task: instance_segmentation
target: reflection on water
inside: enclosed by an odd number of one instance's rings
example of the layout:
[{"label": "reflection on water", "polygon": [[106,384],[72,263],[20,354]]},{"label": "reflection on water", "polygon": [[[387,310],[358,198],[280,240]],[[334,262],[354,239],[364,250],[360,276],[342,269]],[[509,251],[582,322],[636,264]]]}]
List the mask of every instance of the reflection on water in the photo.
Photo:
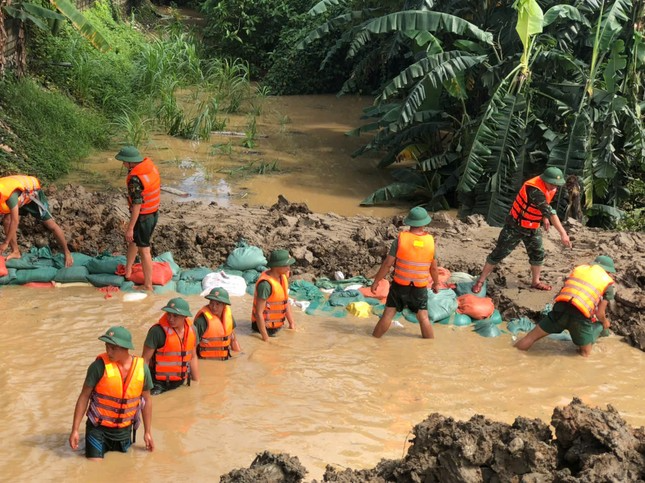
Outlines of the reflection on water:
[{"label": "reflection on water", "polygon": [[[140,442],[126,455],[110,453],[99,469],[66,447],[75,403],[88,365],[104,347],[97,339],[108,326],[120,324],[130,328],[139,354],[148,328],[157,320],[168,297],[153,295],[139,302],[124,302],[121,295],[105,300],[102,293],[91,288],[32,289],[21,287],[0,288],[1,329],[0,356],[2,403],[0,407],[0,438],[9,445],[0,462],[0,472],[5,480],[143,481],[185,478],[208,482],[235,468],[249,465],[257,452],[267,449],[296,455],[310,472],[308,477],[320,479],[326,464],[342,467],[366,468],[374,466],[381,458],[400,458],[410,429],[433,411],[465,420],[478,413],[509,423],[519,414],[549,422],[553,406],[568,403],[574,395],[593,406],[613,405],[632,426],[645,425],[642,353],[628,346],[617,337],[603,338],[590,359],[579,358],[571,344],[544,339],[527,354],[514,349],[509,335],[491,339],[479,336],[466,327],[436,326],[436,340],[421,340],[418,326],[403,321],[403,328],[393,328],[380,341],[369,336],[376,319],[310,317],[296,312],[297,332],[286,331],[265,344],[250,332],[251,296],[231,298],[243,353],[230,362],[201,362],[201,383],[153,398],[153,433],[158,450],[149,455]],[[193,313],[206,301],[198,296],[188,296]]]}]

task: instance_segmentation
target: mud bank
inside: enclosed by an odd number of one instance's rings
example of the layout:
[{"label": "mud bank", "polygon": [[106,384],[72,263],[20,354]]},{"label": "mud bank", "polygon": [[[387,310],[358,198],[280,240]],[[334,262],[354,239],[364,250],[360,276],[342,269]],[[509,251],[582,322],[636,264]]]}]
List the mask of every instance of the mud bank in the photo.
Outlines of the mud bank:
[{"label": "mud bank", "polygon": [[[292,203],[280,196],[272,207],[222,206],[192,202],[178,202],[176,197],[168,195],[162,199],[160,220],[153,239],[153,255],[171,250],[176,261],[183,267],[207,266],[216,267],[222,264],[241,238],[267,252],[276,248],[288,248],[297,261],[292,270],[293,276],[308,279],[322,276],[331,277],[335,271],[342,271],[347,277],[357,275],[373,276],[402,224],[403,215],[384,219],[359,216],[353,217],[314,213],[304,204]],[[636,347],[645,350],[645,256],[638,248],[644,246],[645,233],[613,232],[584,227],[575,223],[566,224],[574,249],[563,248],[554,229],[544,235],[544,242],[547,255],[542,278],[555,287],[551,292],[529,290],[530,273],[525,250],[520,246],[499,266],[489,279],[488,291],[506,320],[522,315],[537,319],[545,304],[550,302],[563,279],[575,265],[588,262],[600,254],[608,254],[614,258],[618,272],[615,277],[618,287],[617,299],[610,307],[611,329]],[[47,190],[52,213],[66,234],[71,250],[91,254],[125,252],[123,229],[128,216],[123,193],[95,193],[80,187],[69,187]],[[436,213],[429,230],[435,237],[440,265],[452,270],[478,274],[499,233],[499,228],[490,227],[477,216],[462,222],[444,213]],[[48,242],[55,247],[55,239],[42,240],[49,233],[30,217],[22,217],[19,240],[23,248]]]},{"label": "mud bank", "polygon": [[[550,426],[538,419],[517,418],[512,425],[492,421],[477,414],[467,421],[459,421],[434,413],[413,428],[407,455],[400,460],[383,460],[372,469],[360,470],[327,468],[322,481],[345,483],[374,482],[553,482],[642,481],[645,476],[645,434],[642,428],[636,429],[630,428],[611,405],[605,410],[588,407],[575,397],[567,407],[555,407]],[[257,457],[248,469],[236,469],[221,477],[221,483],[284,482],[294,483],[305,481],[306,471],[295,457],[264,452]]]}]

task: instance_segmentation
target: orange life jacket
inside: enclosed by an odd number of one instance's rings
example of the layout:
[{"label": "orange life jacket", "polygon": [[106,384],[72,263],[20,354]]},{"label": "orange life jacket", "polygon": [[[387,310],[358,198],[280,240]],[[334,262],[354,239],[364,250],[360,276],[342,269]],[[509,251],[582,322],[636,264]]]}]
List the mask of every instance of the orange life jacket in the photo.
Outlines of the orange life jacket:
[{"label": "orange life jacket", "polygon": [[212,313],[208,305],[206,305],[195,315],[195,321],[200,315],[204,316],[208,324],[207,329],[202,336],[199,342],[198,350],[201,357],[225,360],[230,357],[229,349],[231,344],[231,335],[233,331],[233,321],[230,306],[225,305],[223,311],[223,320]]},{"label": "orange life jacket", "polygon": [[557,187],[549,191],[546,185],[539,175],[526,181],[522,186],[512,205],[510,213],[511,215],[521,227],[531,229],[538,229],[542,221],[543,215],[537,206],[529,202],[527,191],[527,186],[531,186],[537,188],[545,195],[547,204],[550,204],[554,197],[557,191]]},{"label": "orange life jacket", "polygon": [[104,374],[92,391],[87,416],[93,425],[114,428],[124,428],[136,424],[138,420],[145,375],[143,358],[133,356],[130,369],[124,380],[116,363],[110,361],[106,352],[96,357],[103,360],[105,367]]},{"label": "orange life jacket", "polygon": [[[136,165],[128,174],[126,181],[127,186],[133,176],[137,176],[140,180],[143,186],[143,203],[141,207],[140,214],[149,214],[154,213],[158,210],[160,202],[160,187],[161,185],[159,171],[150,158],[144,158],[144,160]],[[132,201],[128,192],[128,202],[131,209]]]},{"label": "orange life jacket", "polygon": [[260,282],[265,281],[270,283],[272,290],[270,297],[267,300],[263,313],[266,328],[273,329],[278,329],[283,326],[286,316],[289,289],[286,275],[281,275],[279,281],[272,277],[265,271],[260,276],[257,281],[255,286],[256,290],[254,296],[252,316],[252,322],[257,323],[257,315],[255,309],[257,305],[257,288]]},{"label": "orange life jacket", "polygon": [[166,340],[164,346],[155,351],[154,362],[155,379],[161,381],[181,381],[186,380],[189,374],[189,364],[192,358],[193,349],[196,347],[196,336],[194,327],[190,318],[185,318],[183,340],[180,339],[176,331],[169,324],[167,318],[167,314],[164,314],[156,325],[161,326],[166,336]]},{"label": "orange life jacket", "polygon": [[427,287],[429,271],[434,258],[434,238],[430,235],[426,233],[422,234],[415,234],[408,231],[400,232],[398,237],[396,257],[394,268],[393,280],[398,284],[408,286],[412,284],[416,287]]},{"label": "orange life jacket", "polygon": [[563,287],[559,293],[555,298],[555,302],[566,302],[575,306],[585,317],[590,318],[595,315],[598,306],[607,288],[615,282],[600,265],[582,265],[573,269],[567,278]]},{"label": "orange life jacket", "polygon": [[30,195],[35,191],[41,189],[41,185],[38,179],[34,177],[25,175],[14,175],[0,178],[0,213],[7,214],[11,211],[7,204],[7,201],[14,191],[19,190],[20,192],[18,202],[18,207],[21,207],[31,202],[31,198]]}]

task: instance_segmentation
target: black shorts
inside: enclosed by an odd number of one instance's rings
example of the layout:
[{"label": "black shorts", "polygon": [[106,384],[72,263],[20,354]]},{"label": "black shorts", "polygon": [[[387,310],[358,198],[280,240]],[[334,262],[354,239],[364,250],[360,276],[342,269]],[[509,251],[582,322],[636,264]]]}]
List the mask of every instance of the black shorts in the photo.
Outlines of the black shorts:
[{"label": "black shorts", "polygon": [[[88,458],[104,458],[104,454],[109,451],[116,451],[126,453],[132,443],[131,436],[131,427],[124,430],[122,429],[113,430],[99,426],[95,426],[88,421],[86,424],[85,441],[86,445],[85,450],[85,456]],[[109,432],[116,432],[125,439],[111,439]]]},{"label": "black shorts", "polygon": [[149,214],[139,215],[133,230],[133,238],[136,246],[142,248],[150,247],[151,237],[158,220],[158,212]]},{"label": "black shorts", "polygon": [[[273,329],[270,328],[266,328],[268,336],[273,337],[275,337],[282,327],[281,328],[277,328]],[[252,330],[257,333],[260,333],[259,329],[256,323],[252,321]]]},{"label": "black shorts", "polygon": [[395,307],[397,312],[401,312],[406,306],[415,313],[421,310],[427,310],[428,294],[427,287],[416,287],[412,285],[407,286],[401,285],[395,282],[392,282],[386,301],[386,307]]},{"label": "black shorts", "polygon": [[[177,388],[187,383],[184,381],[170,381],[166,382],[154,380],[152,389],[151,390],[151,395],[158,395],[163,393]],[[154,374],[152,378],[154,379]]]}]

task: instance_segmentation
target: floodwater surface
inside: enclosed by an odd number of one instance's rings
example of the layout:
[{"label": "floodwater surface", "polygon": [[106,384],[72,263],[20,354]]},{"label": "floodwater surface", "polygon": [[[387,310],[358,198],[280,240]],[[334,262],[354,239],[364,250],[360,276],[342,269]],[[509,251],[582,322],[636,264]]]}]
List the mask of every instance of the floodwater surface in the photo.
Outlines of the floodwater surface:
[{"label": "floodwater surface", "polygon": [[[106,300],[102,292],[88,287],[37,289],[4,286],[0,292],[1,331],[0,354],[1,379],[0,438],[4,443],[0,460],[0,473],[4,481],[177,481],[219,481],[219,476],[235,468],[247,467],[259,451],[285,452],[298,457],[309,471],[308,479],[321,478],[327,463],[336,467],[371,468],[382,458],[399,459],[409,446],[410,429],[433,411],[464,420],[478,413],[510,424],[518,414],[549,422],[554,405],[565,405],[575,396],[594,406],[613,405],[632,426],[645,425],[643,374],[645,365],[642,353],[613,337],[601,339],[589,360],[576,355],[573,344],[551,340],[539,341],[528,354],[513,349],[511,335],[483,339],[467,327],[435,326],[436,340],[421,340],[418,326],[402,320],[403,327],[394,327],[380,340],[369,336],[377,318],[324,318],[305,315],[294,307],[297,330],[284,330],[267,344],[250,332],[251,296],[231,297],[242,353],[230,361],[200,361],[201,382],[153,397],[153,435],[157,450],[146,453],[140,432],[136,445],[125,455],[110,452],[102,463],[90,463],[67,445],[73,412],[89,363],[105,348],[97,338],[111,325],[124,325],[132,331],[138,356],[148,329],[158,319],[168,297],[154,294],[139,302],[125,302],[119,293]],[[198,296],[187,296],[193,313],[206,302]],[[82,449],[85,423],[81,427]]]}]

